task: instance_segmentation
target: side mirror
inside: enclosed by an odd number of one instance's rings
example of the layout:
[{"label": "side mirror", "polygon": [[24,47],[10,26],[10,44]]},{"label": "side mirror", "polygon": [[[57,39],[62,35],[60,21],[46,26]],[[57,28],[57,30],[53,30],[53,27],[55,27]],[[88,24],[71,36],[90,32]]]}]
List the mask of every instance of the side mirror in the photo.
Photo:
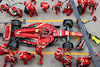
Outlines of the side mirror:
[{"label": "side mirror", "polygon": [[96,22],[97,18],[95,15],[92,20],[95,22]]}]

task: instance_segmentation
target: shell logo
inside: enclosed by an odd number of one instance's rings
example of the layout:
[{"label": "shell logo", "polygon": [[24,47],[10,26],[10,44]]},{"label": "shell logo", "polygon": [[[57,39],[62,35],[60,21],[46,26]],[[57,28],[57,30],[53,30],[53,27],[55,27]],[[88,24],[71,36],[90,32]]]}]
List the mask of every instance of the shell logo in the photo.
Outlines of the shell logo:
[{"label": "shell logo", "polygon": [[75,35],[74,31],[73,33],[72,31],[72,35]]}]

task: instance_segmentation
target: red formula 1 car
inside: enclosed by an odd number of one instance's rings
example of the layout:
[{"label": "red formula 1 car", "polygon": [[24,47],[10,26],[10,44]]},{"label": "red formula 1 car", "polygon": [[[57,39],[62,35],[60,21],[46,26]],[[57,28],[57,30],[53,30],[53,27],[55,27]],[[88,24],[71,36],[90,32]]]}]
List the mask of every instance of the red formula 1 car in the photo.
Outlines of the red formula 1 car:
[{"label": "red formula 1 car", "polygon": [[[53,23],[49,24],[47,23],[35,23],[25,27],[21,27],[22,22],[19,20],[12,20],[12,22],[5,25],[5,32],[3,36],[4,36],[3,38],[7,41],[9,41],[8,47],[10,47],[14,49],[14,48],[18,48],[19,47],[19,43],[20,43],[27,46],[35,46],[40,43],[37,43],[41,41],[43,45],[48,44],[47,46],[49,46],[54,45],[52,44],[58,40],[56,39],[60,37],[64,39],[66,37],[70,36],[74,36],[83,37],[82,33],[81,32],[77,32],[69,31],[70,30],[68,29],[73,27],[73,23],[75,23],[70,19],[68,19],[63,21],[64,29],[62,30],[55,29],[59,26],[55,26],[51,24]],[[62,46],[65,47],[69,46],[69,48],[73,48],[73,44],[67,40],[65,44]]]}]

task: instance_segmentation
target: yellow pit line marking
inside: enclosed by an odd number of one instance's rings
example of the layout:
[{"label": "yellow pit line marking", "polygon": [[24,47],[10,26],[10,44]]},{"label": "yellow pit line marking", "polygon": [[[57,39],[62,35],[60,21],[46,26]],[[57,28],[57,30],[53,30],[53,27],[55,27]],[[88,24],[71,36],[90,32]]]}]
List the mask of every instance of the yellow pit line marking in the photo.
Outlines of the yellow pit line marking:
[{"label": "yellow pit line marking", "polygon": [[[71,53],[71,55],[90,55],[87,53]],[[42,54],[54,54],[54,52],[42,52]],[[28,53],[35,54],[36,54],[36,52],[30,52]],[[68,53],[65,53],[66,56]]]},{"label": "yellow pit line marking", "polygon": [[[26,22],[63,22],[65,20],[26,20]],[[87,22],[89,20],[82,20],[82,22]],[[72,20],[75,22],[76,22],[76,20]],[[22,20],[21,20],[22,22],[24,21]]]},{"label": "yellow pit line marking", "polygon": [[69,16],[67,16],[67,19],[69,19]]},{"label": "yellow pit line marking", "polygon": [[[87,53],[71,53],[71,55],[90,55]],[[51,55],[55,53],[53,52],[42,52],[42,54],[51,54]],[[35,52],[29,52],[27,53],[36,54],[36,52]],[[65,55],[68,55],[68,53],[65,53]],[[16,53],[15,50],[14,53]],[[10,51],[9,53],[11,53]]]}]

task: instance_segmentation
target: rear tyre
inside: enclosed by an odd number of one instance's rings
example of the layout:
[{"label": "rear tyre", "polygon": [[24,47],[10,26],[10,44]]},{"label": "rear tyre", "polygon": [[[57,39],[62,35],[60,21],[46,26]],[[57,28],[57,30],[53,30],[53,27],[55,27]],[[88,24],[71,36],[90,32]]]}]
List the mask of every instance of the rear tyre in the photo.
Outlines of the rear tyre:
[{"label": "rear tyre", "polygon": [[9,48],[10,46],[10,49],[15,50],[17,50],[19,47],[19,43],[16,41],[10,41],[8,45]]}]

